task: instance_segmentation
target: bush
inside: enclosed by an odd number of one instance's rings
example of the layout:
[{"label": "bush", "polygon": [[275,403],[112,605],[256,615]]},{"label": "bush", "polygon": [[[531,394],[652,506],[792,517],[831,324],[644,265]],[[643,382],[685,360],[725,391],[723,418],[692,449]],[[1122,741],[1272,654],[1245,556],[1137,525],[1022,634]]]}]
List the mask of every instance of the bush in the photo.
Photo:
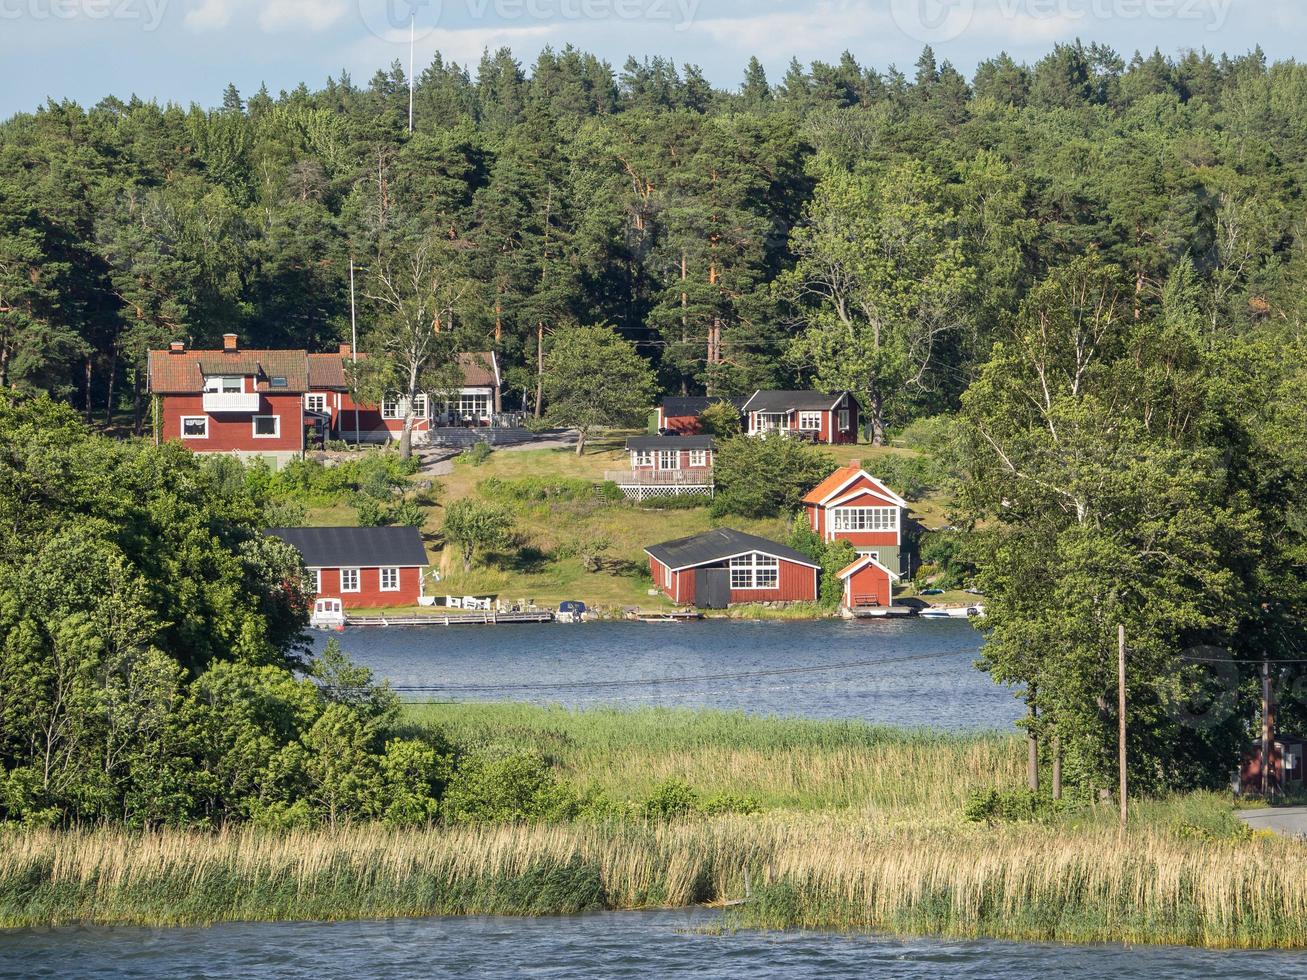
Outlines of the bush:
[{"label": "bush", "polygon": [[307,519],[307,510],[303,504],[295,500],[270,500],[263,508],[263,518],[265,527],[278,528],[296,528],[305,526]]},{"label": "bush", "polygon": [[1042,796],[1028,790],[1017,790],[1002,792],[994,789],[973,791],[964,805],[963,816],[970,821],[990,824],[1041,821],[1056,815],[1062,808],[1061,804],[1050,797]]},{"label": "bush", "polygon": [[738,436],[719,442],[716,466],[717,495],[712,506],[713,513],[719,516],[731,514],[752,518],[771,517],[797,508],[803,496],[834,470],[834,464],[824,452],[798,439],[775,437],[763,439]]},{"label": "bush", "polygon": [[406,526],[419,528],[423,527],[426,521],[426,513],[416,502],[407,500],[401,502],[390,509],[387,515],[387,523],[394,526]]},{"label": "bush", "polygon": [[652,497],[643,501],[634,502],[639,509],[658,511],[675,511],[699,509],[711,506],[712,499],[703,495],[693,494],[665,497]]},{"label": "bush", "polygon": [[359,527],[381,527],[387,525],[387,515],[380,503],[370,496],[360,496],[355,499]]},{"label": "bush", "polygon": [[498,502],[533,503],[556,501],[574,501],[588,499],[595,495],[595,484],[584,479],[557,477],[525,477],[514,479],[492,477],[478,483],[478,493],[482,496]]},{"label": "bush", "polygon": [[754,797],[738,795],[729,793],[720,793],[710,798],[702,804],[701,811],[708,816],[713,816],[729,814],[739,814],[746,815],[758,813],[762,808],[760,801]]},{"label": "bush", "polygon": [[698,808],[699,801],[697,793],[684,780],[673,777],[656,786],[642,803],[641,812],[647,819],[662,820],[688,815]]},{"label": "bush", "polygon": [[441,803],[441,811],[446,821],[459,823],[511,822],[568,819],[578,811],[578,801],[574,792],[559,782],[539,755],[525,752],[506,752],[488,748],[473,751],[458,761]]},{"label": "bush", "polygon": [[492,448],[487,442],[477,442],[462,453],[459,457],[459,461],[468,465],[477,466],[483,465],[492,456]]},{"label": "bush", "polygon": [[919,581],[930,581],[936,587],[946,589],[964,588],[975,571],[975,566],[964,559],[965,547],[962,533],[955,531],[935,531],[922,535],[920,546],[921,565],[918,570],[917,577]]}]

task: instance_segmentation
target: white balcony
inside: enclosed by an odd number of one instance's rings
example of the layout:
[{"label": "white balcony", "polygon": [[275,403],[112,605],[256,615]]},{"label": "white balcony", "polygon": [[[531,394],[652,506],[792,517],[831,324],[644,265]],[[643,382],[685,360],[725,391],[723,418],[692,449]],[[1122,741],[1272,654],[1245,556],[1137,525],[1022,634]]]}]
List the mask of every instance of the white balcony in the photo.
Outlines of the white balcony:
[{"label": "white balcony", "polygon": [[259,411],[262,399],[258,393],[238,393],[204,392],[203,397],[203,408],[206,413],[217,414],[225,413],[240,414],[253,414]]}]

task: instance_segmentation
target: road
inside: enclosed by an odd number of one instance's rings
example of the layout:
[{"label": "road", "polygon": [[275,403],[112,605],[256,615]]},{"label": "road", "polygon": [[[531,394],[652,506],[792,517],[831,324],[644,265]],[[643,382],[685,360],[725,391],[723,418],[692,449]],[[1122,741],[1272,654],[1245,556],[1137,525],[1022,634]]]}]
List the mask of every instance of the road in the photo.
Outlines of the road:
[{"label": "road", "polygon": [[1307,807],[1286,807],[1255,810],[1238,811],[1237,815],[1242,821],[1255,830],[1270,830],[1284,835],[1298,837],[1307,837]]}]

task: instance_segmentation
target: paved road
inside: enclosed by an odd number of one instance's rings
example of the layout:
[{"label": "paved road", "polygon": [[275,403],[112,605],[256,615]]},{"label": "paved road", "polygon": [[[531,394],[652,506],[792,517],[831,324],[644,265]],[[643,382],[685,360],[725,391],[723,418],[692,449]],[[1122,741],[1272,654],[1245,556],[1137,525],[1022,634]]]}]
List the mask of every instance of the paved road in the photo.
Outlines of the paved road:
[{"label": "paved road", "polygon": [[1307,807],[1285,807],[1256,810],[1238,811],[1237,816],[1244,822],[1255,830],[1269,830],[1289,836],[1307,836]]}]

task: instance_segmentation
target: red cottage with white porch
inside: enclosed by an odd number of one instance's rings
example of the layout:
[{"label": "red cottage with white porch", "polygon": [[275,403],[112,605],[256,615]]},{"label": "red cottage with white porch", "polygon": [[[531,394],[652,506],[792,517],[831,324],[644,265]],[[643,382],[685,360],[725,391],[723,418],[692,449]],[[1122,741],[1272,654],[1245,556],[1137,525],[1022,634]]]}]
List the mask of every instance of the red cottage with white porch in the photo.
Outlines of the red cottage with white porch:
[{"label": "red cottage with white porch", "polygon": [[222,350],[186,350],[182,342],[174,342],[168,350],[148,352],[148,383],[153,402],[155,441],[179,440],[196,453],[230,453],[244,457],[263,456],[279,464],[303,454],[305,439],[302,399],[308,388],[307,360],[303,351],[269,350],[241,350],[236,334],[224,334]]},{"label": "red cottage with white porch", "polygon": [[664,543],[646,549],[654,584],[675,603],[711,609],[722,609],[732,605],[762,602],[787,602],[816,601],[820,567],[807,556],[789,547],[732,529],[717,529],[705,533]]},{"label": "red cottage with white porch", "polygon": [[804,437],[821,444],[855,444],[858,438],[859,406],[853,395],[847,391],[827,394],[809,391],[777,391],[759,390],[743,404],[744,431],[751,436],[765,436],[775,433]]},{"label": "red cottage with white porch", "polygon": [[896,576],[903,575],[903,530],[908,504],[882,482],[863,469],[859,461],[852,461],[849,465],[841,467],[804,497],[803,505],[811,527],[826,541],[842,540],[850,542],[860,555],[871,556]]},{"label": "red cottage with white porch", "polygon": [[269,528],[265,533],[285,541],[297,549],[311,574],[315,595],[314,622],[328,621],[348,609],[416,607],[424,599],[424,576],[429,560],[418,529],[411,527],[360,528],[356,527]]}]

